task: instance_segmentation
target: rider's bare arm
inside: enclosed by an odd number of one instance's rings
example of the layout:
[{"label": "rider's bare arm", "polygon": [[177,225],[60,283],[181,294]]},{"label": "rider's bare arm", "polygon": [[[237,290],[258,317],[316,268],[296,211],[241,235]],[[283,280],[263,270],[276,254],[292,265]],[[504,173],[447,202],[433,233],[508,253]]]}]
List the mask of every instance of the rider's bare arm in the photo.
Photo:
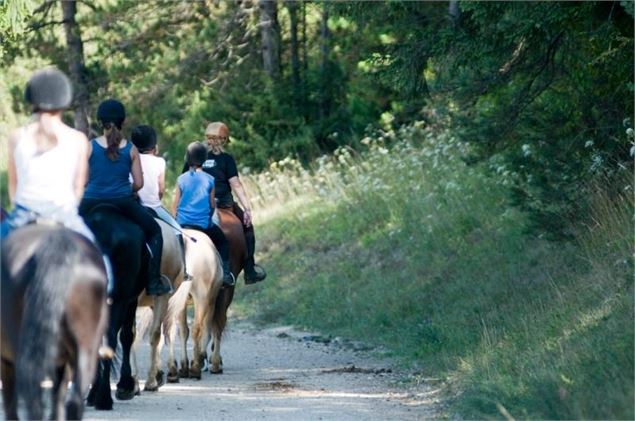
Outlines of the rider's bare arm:
[{"label": "rider's bare arm", "polygon": [[8,154],[8,164],[7,173],[8,183],[9,197],[11,202],[15,201],[14,200],[17,186],[17,174],[15,162],[14,153],[17,142],[19,138],[19,134],[18,129],[11,134],[9,139]]},{"label": "rider's bare arm", "polygon": [[247,226],[251,225],[252,218],[251,211],[251,205],[248,197],[238,176],[234,176],[229,179],[229,182],[233,191],[235,192],[243,208],[244,212],[244,224]]},{"label": "rider's bare arm", "polygon": [[175,190],[174,197],[172,205],[172,213],[175,218],[176,218],[178,206],[181,199],[181,193],[178,184],[175,188]]},{"label": "rider's bare arm", "polygon": [[76,139],[80,146],[79,148],[79,152],[77,168],[75,176],[74,187],[75,196],[78,202],[82,199],[86,185],[88,181],[88,162],[91,151],[91,145],[85,134],[74,129],[71,129]]},{"label": "rider's bare arm", "polygon": [[131,174],[133,179],[132,188],[133,192],[136,192],[142,188],[144,183],[143,178],[142,168],[141,167],[139,153],[136,147],[132,145],[130,152],[131,157],[132,161]]}]

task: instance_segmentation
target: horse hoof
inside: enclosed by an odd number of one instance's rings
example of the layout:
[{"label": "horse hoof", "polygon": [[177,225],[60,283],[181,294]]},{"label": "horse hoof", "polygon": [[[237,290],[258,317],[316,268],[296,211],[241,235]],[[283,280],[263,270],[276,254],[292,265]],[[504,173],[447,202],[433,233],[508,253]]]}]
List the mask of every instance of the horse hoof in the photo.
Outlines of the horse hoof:
[{"label": "horse hoof", "polygon": [[148,384],[146,384],[143,391],[154,392],[158,391],[159,387],[160,386],[156,385],[151,386]]},{"label": "horse hoof", "polygon": [[118,400],[130,400],[134,398],[135,394],[135,390],[127,390],[118,388],[116,391],[115,396]]},{"label": "horse hoof", "polygon": [[159,370],[156,375],[157,387],[158,388],[165,384],[165,375],[164,371],[160,370]]},{"label": "horse hoof", "polygon": [[113,408],[113,404],[112,399],[110,399],[103,402],[96,400],[95,405],[95,409],[100,410],[112,410]]},{"label": "horse hoof", "polygon": [[213,374],[222,374],[223,372],[223,371],[222,367],[221,367],[214,369],[214,367],[212,366],[209,367],[209,372]]},{"label": "horse hoof", "polygon": [[181,378],[188,378],[189,376],[189,370],[186,368],[180,368],[178,372],[178,376]]},{"label": "horse hoof", "polygon": [[198,368],[190,368],[189,373],[189,377],[194,379],[199,380],[201,379],[201,370]]},{"label": "horse hoof", "polygon": [[168,374],[167,379],[167,383],[179,383],[180,381],[178,374]]}]

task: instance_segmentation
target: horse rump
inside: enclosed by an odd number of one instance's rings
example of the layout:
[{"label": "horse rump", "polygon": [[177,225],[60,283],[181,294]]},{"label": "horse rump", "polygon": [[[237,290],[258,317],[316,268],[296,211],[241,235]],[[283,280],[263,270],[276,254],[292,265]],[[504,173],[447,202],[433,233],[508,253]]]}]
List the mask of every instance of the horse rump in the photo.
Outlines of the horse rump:
[{"label": "horse rump", "polygon": [[68,364],[73,374],[73,383],[66,406],[66,417],[80,419],[83,412],[83,398],[93,374],[99,346],[106,322],[106,273],[100,252],[91,242],[75,232],[62,227],[31,225],[15,231],[3,243],[1,252],[2,278],[1,290],[2,298],[1,319],[3,335],[1,344],[3,368],[2,376],[5,414],[8,419],[16,419],[19,401],[24,401],[28,419],[42,419],[44,410],[41,383],[47,375],[54,380],[52,417],[57,417],[57,412],[64,409],[59,401],[64,394],[60,394],[58,388],[64,386],[64,367]]}]

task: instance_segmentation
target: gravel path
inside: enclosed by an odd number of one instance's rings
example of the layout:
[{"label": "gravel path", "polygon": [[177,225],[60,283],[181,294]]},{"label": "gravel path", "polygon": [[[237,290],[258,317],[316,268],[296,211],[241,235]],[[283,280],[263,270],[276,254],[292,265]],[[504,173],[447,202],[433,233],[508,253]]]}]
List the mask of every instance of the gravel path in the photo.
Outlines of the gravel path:
[{"label": "gravel path", "polygon": [[[88,420],[279,420],[412,420],[438,418],[438,390],[422,384],[406,389],[397,385],[406,375],[393,370],[386,361],[375,360],[368,352],[351,350],[355,347],[337,340],[333,341],[286,327],[258,330],[247,324],[231,325],[223,345],[224,374],[216,376],[204,371],[202,380],[181,379],[180,383],[163,385],[158,393],[145,392],[131,401],[115,401],[114,411],[98,411],[88,408],[84,418]],[[143,345],[139,355],[142,377],[146,376],[148,348]]]}]

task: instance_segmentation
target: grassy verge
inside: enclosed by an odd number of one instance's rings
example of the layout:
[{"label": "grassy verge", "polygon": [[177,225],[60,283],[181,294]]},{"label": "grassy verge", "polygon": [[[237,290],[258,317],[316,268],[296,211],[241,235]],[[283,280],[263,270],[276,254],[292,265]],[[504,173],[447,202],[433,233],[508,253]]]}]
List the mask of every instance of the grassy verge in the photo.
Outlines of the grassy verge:
[{"label": "grassy verge", "polygon": [[[555,244],[523,235],[524,217],[506,205],[504,177],[493,181],[480,169],[467,167],[458,160],[463,147],[447,137],[439,139],[424,131],[412,128],[396,136],[405,138],[388,151],[380,140],[369,140],[369,151],[361,158],[343,149],[332,160],[324,159],[308,172],[292,161],[279,163],[252,183],[251,190],[261,205],[258,211],[259,258],[271,274],[262,286],[238,290],[237,309],[254,320],[291,323],[386,346],[405,361],[425,366],[425,375],[446,378],[451,411],[467,418],[503,418],[507,413],[516,418],[567,419],[633,419],[633,198],[609,199],[598,191],[592,227],[581,227],[576,242]],[[265,204],[255,185],[266,189],[277,199]]]}]

